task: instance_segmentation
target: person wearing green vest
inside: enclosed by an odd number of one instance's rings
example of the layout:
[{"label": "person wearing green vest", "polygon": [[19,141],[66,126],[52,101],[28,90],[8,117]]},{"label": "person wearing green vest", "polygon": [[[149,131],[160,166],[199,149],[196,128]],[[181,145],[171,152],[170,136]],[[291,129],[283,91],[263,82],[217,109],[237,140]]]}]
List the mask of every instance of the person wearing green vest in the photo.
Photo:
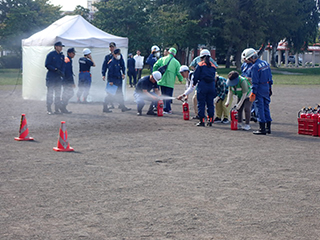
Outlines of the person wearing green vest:
[{"label": "person wearing green vest", "polygon": [[[180,73],[180,68],[181,66],[177,59],[175,59],[175,54],[176,56],[177,50],[173,47],[168,50],[169,55],[161,58],[155,63],[153,67],[153,71],[156,71],[161,67],[167,64],[168,64],[167,69],[166,70],[158,84],[160,86],[162,95],[172,97],[173,95],[174,86],[176,78],[176,76],[181,83],[183,81],[183,77]],[[164,100],[164,109],[163,109],[165,114],[172,114],[171,107],[172,100],[168,100]],[[168,65],[169,60],[170,62]]]},{"label": "person wearing green vest", "polygon": [[[229,91],[227,101],[225,104],[226,107],[228,107],[230,102],[233,97],[233,95],[237,95],[238,101],[236,105],[236,108],[238,112],[238,122],[239,124],[242,129],[247,131],[251,129],[250,124],[249,126],[251,114],[251,107],[252,103],[250,102],[249,98],[251,91],[251,85],[249,81],[245,77],[239,76],[239,73],[235,71],[231,71],[228,75],[227,86],[229,87]],[[243,111],[244,109],[245,115],[245,125],[242,125],[243,117],[242,118]]]}]

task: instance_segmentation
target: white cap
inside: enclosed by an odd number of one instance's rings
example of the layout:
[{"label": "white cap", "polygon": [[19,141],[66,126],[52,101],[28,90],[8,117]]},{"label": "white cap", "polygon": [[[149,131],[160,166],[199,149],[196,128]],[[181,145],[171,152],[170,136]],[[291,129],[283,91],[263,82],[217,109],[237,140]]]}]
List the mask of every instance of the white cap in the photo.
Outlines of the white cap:
[{"label": "white cap", "polygon": [[205,49],[203,49],[200,53],[200,57],[207,56],[211,56],[211,54],[209,50]]},{"label": "white cap", "polygon": [[186,71],[190,71],[188,66],[184,65],[183,64],[180,68],[180,73]]},{"label": "white cap", "polygon": [[155,45],[151,47],[151,52],[156,51],[156,52],[160,51],[160,48],[156,45]]},{"label": "white cap", "polygon": [[162,76],[162,74],[158,71],[154,71],[152,74],[153,78],[157,81],[155,82],[159,82],[161,80]]},{"label": "white cap", "polygon": [[91,53],[91,50],[88,48],[84,48],[83,51],[83,55],[87,55]]}]

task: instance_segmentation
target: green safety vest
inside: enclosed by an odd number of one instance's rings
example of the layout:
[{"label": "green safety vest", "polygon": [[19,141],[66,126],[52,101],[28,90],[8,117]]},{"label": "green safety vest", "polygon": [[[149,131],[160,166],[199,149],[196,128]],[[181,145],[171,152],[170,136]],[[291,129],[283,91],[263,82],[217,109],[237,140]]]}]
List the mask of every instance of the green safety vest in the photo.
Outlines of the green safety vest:
[{"label": "green safety vest", "polygon": [[243,93],[242,94],[242,90],[241,83],[244,81],[246,81],[248,85],[248,89],[247,94],[248,97],[251,91],[251,84],[247,78],[240,76],[239,77],[239,81],[237,85],[232,87],[231,88],[232,93],[238,97],[239,99],[241,98]]}]

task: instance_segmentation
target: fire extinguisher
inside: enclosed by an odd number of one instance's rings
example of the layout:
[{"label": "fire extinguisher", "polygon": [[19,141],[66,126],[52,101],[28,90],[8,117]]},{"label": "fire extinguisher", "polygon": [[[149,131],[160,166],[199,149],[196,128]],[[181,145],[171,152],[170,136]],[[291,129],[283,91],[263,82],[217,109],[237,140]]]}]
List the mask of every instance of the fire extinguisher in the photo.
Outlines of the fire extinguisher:
[{"label": "fire extinguisher", "polygon": [[157,115],[160,116],[158,117],[163,116],[163,109],[164,105],[163,100],[159,100],[157,106]]},{"label": "fire extinguisher", "polygon": [[232,107],[231,114],[231,130],[237,130],[238,128],[238,112],[235,107],[233,109]]},{"label": "fire extinguisher", "polygon": [[182,106],[183,108],[183,119],[185,120],[189,120],[190,118],[189,110],[189,106],[187,102],[188,101],[184,101]]}]

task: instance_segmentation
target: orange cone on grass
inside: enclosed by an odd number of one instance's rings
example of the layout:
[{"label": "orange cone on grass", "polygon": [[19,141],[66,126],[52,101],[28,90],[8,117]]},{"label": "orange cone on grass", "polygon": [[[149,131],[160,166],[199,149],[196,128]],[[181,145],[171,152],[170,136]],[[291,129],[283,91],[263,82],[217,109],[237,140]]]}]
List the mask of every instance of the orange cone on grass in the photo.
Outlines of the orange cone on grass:
[{"label": "orange cone on grass", "polygon": [[18,141],[33,141],[34,139],[35,138],[29,137],[29,133],[28,129],[27,122],[25,114],[23,114],[22,113],[21,118],[19,133],[19,137],[16,137],[15,140]]},{"label": "orange cone on grass", "polygon": [[61,121],[61,127],[60,127],[58,139],[57,145],[58,146],[53,148],[54,151],[63,152],[67,152],[74,151],[74,149],[70,147],[69,143],[67,139],[68,135],[67,132],[66,125],[65,121]]}]

